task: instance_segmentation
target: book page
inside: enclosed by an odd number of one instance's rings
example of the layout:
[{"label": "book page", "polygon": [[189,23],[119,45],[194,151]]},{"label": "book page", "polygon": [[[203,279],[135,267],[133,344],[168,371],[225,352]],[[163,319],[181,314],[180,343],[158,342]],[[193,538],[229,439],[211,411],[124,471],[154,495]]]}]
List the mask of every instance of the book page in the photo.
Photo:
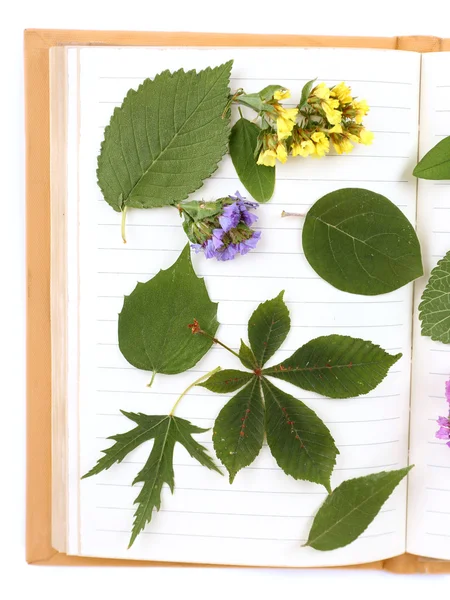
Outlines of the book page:
[{"label": "book page", "polygon": [[[239,473],[233,482],[196,464],[178,444],[175,451],[175,494],[164,488],[161,510],[127,551],[133,519],[133,502],[140,488],[130,484],[148,456],[151,443],[144,444],[121,463],[95,477],[79,481],[111,443],[108,436],[130,429],[130,422],[118,412],[122,409],[150,414],[168,414],[179,394],[193,381],[216,366],[240,368],[233,356],[215,346],[192,370],[176,376],[158,375],[150,389],[146,387],[151,374],[132,368],[118,349],[117,320],[125,295],[174,262],[187,241],[176,209],[128,210],[126,246],[120,237],[120,218],[103,199],[96,182],[97,157],[105,128],[115,107],[120,105],[129,88],[165,69],[200,69],[234,59],[231,88],[255,92],[274,82],[291,89],[294,104],[305,82],[316,77],[330,85],[345,81],[352,86],[353,94],[368,100],[371,110],[366,123],[376,134],[372,147],[357,146],[351,155],[331,155],[321,159],[295,159],[277,167],[276,191],[270,202],[259,207],[257,227],[263,234],[255,252],[225,263],[205,259],[203,255],[193,255],[195,271],[204,278],[211,298],[219,303],[219,339],[234,348],[247,337],[246,322],[259,303],[284,290],[292,321],[291,332],[271,364],[276,364],[313,337],[336,333],[372,340],[392,353],[403,352],[403,356],[380,386],[364,398],[331,401],[278,381],[281,387],[313,408],[330,429],[340,451],[332,480],[332,488],[347,479],[407,465],[408,446],[412,285],[380,297],[355,296],[336,290],[316,275],[303,256],[301,240],[302,219],[281,217],[282,210],[304,213],[322,195],[343,187],[364,187],[389,197],[414,223],[417,187],[411,173],[417,154],[419,57],[414,53],[367,50],[269,48],[86,48],[68,50],[76,62],[78,104],[71,118],[79,119],[78,163],[68,168],[78,170],[78,226],[78,266],[70,263],[71,277],[78,277],[79,318],[79,361],[78,416],[69,422],[69,436],[73,443],[71,470],[72,515],[69,531],[69,553],[89,556],[244,565],[301,566],[338,565],[367,562],[400,554],[405,550],[406,482],[402,482],[373,523],[353,545],[325,554],[303,546],[314,516],[327,494],[322,486],[289,478],[279,469],[266,444],[253,464]],[[196,387],[183,400],[176,413],[202,427],[210,427],[229,396],[214,394]],[[237,177],[229,156],[225,156],[216,172],[191,198],[208,200],[245,190]],[[197,437],[213,454],[210,431]]]},{"label": "book page", "polygon": [[[411,471],[408,493],[408,525],[407,548],[409,552],[435,558],[450,559],[450,450],[443,441],[435,438],[438,416],[447,416],[448,406],[445,400],[445,382],[450,376],[450,346],[422,337],[418,312],[421,297],[431,271],[450,248],[450,182],[419,180],[417,226],[422,248],[425,275],[415,286],[413,382],[412,387],[410,461],[416,467]],[[441,140],[450,134],[450,53],[423,54],[420,120],[420,159]]]}]

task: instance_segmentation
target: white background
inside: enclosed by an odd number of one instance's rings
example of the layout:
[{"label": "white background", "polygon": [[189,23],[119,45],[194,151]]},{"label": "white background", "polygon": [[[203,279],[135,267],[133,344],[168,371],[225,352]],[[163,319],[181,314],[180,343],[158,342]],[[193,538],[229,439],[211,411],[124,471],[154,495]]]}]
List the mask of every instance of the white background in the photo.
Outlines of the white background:
[{"label": "white background", "polygon": [[381,36],[410,35],[418,34],[450,37],[450,9],[447,0],[365,0],[360,2],[344,0],[241,0],[237,2],[221,0],[102,0],[18,0],[2,3],[0,22],[0,175],[2,184],[0,188],[0,403],[0,598],[6,600],[25,598],[54,600],[62,597],[67,600],[83,597],[87,599],[174,598],[280,598],[375,598],[387,592],[390,599],[416,590],[418,596],[448,594],[450,576],[396,576],[380,572],[351,571],[232,569],[170,569],[58,568],[27,566],[24,557],[25,508],[25,415],[24,314],[25,309],[24,260],[24,137],[23,114],[23,29],[28,28],[44,28],[185,31]]}]

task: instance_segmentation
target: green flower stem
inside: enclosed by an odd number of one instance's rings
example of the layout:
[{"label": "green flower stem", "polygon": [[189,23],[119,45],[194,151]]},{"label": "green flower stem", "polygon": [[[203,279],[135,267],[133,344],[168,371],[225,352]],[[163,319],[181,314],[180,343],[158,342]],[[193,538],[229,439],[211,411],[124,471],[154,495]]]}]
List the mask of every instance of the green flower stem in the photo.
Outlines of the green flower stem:
[{"label": "green flower stem", "polygon": [[126,243],[126,220],[127,206],[125,206],[122,211],[121,228],[121,234],[123,242],[124,243]]},{"label": "green flower stem", "polygon": [[177,400],[168,415],[173,416],[174,412],[175,412],[176,408],[184,396],[194,387],[200,383],[207,379],[221,370],[221,367],[217,367],[206,374],[202,376],[189,385],[182,393]]}]

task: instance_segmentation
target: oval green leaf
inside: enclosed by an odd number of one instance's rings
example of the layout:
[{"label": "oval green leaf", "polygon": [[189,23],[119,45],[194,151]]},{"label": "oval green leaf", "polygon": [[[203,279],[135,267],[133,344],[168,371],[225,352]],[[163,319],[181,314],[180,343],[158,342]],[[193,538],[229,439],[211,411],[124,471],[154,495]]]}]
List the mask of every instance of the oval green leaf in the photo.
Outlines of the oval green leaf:
[{"label": "oval green leaf", "polygon": [[194,366],[212,346],[212,340],[202,335],[193,335],[188,327],[196,317],[201,326],[213,336],[218,329],[217,312],[217,304],[210,300],[204,281],[196,275],[192,265],[189,245],[186,246],[176,261],[168,270],[162,270],[154,277],[146,283],[139,283],[129,296],[125,296],[122,310],[119,315],[118,330],[120,350],[128,362],[138,368],[156,373],[173,374],[182,372]]},{"label": "oval green leaf", "polygon": [[217,168],[218,163],[226,152],[229,135],[229,115],[223,117],[229,94],[229,80],[232,60],[223,65],[198,72],[180,70],[174,73],[165,71],[157,75],[153,80],[147,79],[135,90],[129,91],[121,106],[115,109],[109,125],[105,128],[105,135],[98,161],[98,183],[105,199],[117,212],[127,207],[148,208],[170,205],[182,200],[201,186],[204,179],[209,177]]},{"label": "oval green leaf", "polygon": [[230,154],[232,161],[240,180],[254,199],[263,203],[269,201],[273,194],[275,183],[275,167],[269,167],[262,165],[258,165],[254,156],[259,134],[261,130],[256,124],[252,123],[244,118],[240,118],[232,128],[229,145]]},{"label": "oval green leaf", "polygon": [[250,373],[233,369],[224,369],[210,376],[206,381],[197,385],[207,389],[215,393],[228,393],[233,392],[239,389],[249,382],[254,376],[252,373]]},{"label": "oval green leaf", "polygon": [[330,398],[348,398],[366,394],[378,386],[387,374],[390,367],[401,358],[402,354],[391,355],[372,342],[348,336],[330,335],[313,339],[300,348],[290,357],[278,365],[264,369],[263,375],[267,375],[286,381],[303,389],[312,391]]},{"label": "oval green leaf", "polygon": [[262,367],[267,361],[278,349],[284,341],[290,329],[290,318],[288,309],[283,299],[284,290],[278,296],[273,299],[261,303],[251,316],[248,323],[248,334],[251,348],[254,354],[258,367]]},{"label": "oval green leaf", "polygon": [[328,551],[343,547],[356,540],[366,529],[374,519],[395,488],[408,473],[412,466],[402,469],[374,474],[345,481],[341,484],[328,496],[316,515],[312,525],[306,545],[321,551]]},{"label": "oval green leaf", "polygon": [[400,210],[386,197],[368,190],[356,188],[349,188],[335,191],[319,199],[308,212],[304,224],[302,240],[306,259],[319,276],[338,289],[350,293],[366,295],[378,295],[393,291],[420,277],[423,273],[420,245],[415,230]]},{"label": "oval green leaf", "polygon": [[450,252],[448,252],[431,272],[430,278],[424,291],[419,306],[419,318],[421,322],[421,332],[423,336],[429,336],[432,340],[441,342],[446,344],[450,344]]},{"label": "oval green leaf", "polygon": [[432,180],[450,180],[450,136],[443,139],[426,154],[425,155],[416,166],[412,174],[418,178]]}]

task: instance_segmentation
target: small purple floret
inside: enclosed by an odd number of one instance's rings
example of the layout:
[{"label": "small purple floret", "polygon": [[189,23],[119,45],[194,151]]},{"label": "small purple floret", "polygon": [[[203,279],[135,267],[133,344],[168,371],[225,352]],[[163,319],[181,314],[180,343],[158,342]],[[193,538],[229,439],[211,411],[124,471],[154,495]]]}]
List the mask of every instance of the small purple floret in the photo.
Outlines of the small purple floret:
[{"label": "small purple floret", "polygon": [[[436,432],[435,437],[442,440],[448,440],[446,445],[450,448],[450,411],[447,417],[440,416],[437,420],[437,422],[440,427],[438,431]],[[450,403],[450,380],[446,382],[445,389],[445,394],[447,402]]]}]

